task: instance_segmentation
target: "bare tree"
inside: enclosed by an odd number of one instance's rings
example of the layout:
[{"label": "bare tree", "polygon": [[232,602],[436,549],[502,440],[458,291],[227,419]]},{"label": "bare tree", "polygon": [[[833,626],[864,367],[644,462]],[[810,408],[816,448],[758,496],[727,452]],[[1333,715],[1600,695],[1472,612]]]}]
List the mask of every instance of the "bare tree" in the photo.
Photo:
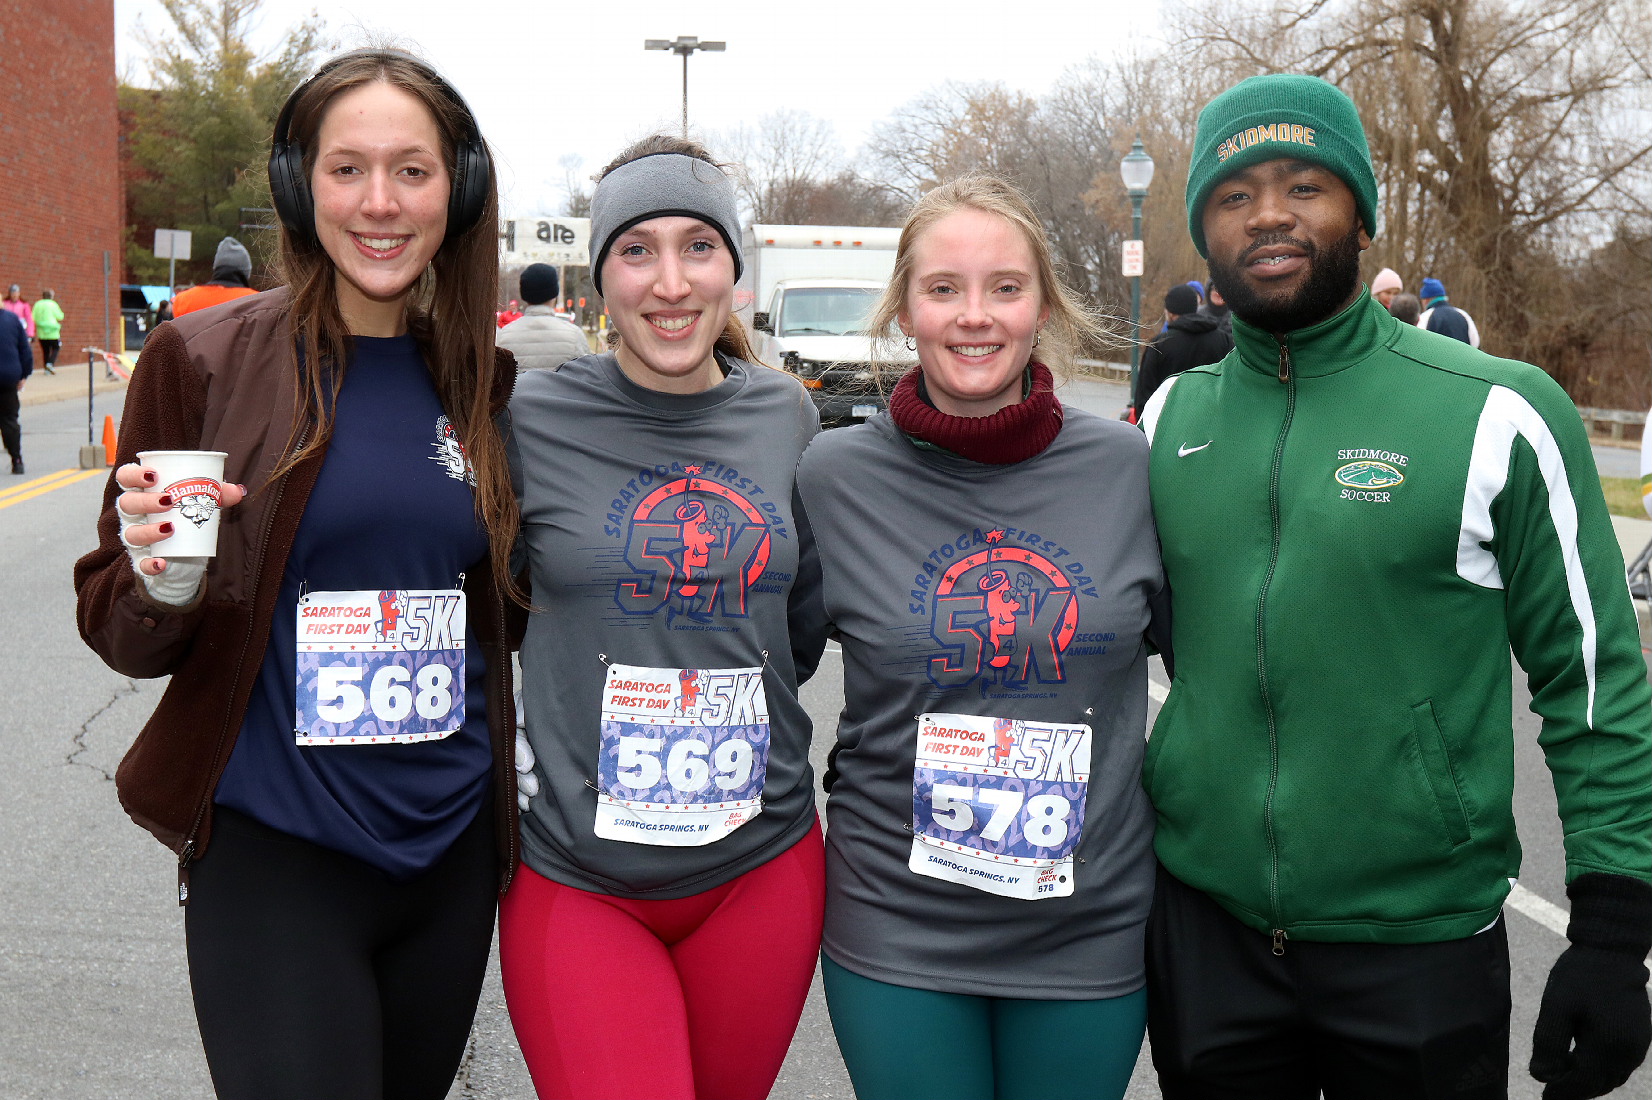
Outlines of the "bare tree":
[{"label": "bare tree", "polygon": [[904,105],[875,129],[867,150],[868,160],[892,190],[911,200],[944,181],[972,172],[986,172],[1013,182],[1027,194],[1042,217],[1064,277],[1080,292],[1110,310],[1117,305],[1119,243],[1122,237],[1110,210],[1090,197],[1098,172],[1117,172],[1111,71],[1096,61],[1066,72],[1048,97],[1040,101],[997,84],[946,84]]},{"label": "bare tree", "polygon": [[927,93],[897,110],[874,130],[866,150],[875,171],[896,191],[912,201],[939,183],[973,171],[986,172],[1006,178],[1019,178],[1038,105],[1035,100],[996,83],[971,84],[948,83]]},{"label": "bare tree", "polygon": [[564,199],[562,212],[565,217],[588,217],[590,212],[591,190],[580,178],[580,171],[584,163],[584,159],[577,154],[564,154],[558,162],[563,171],[563,186]]},{"label": "bare tree", "polygon": [[802,224],[801,215],[811,190],[823,180],[840,172],[844,158],[830,123],[804,111],[783,110],[766,115],[753,126],[738,129],[718,142],[720,151],[734,159],[737,187],[755,222]]},{"label": "bare tree", "polygon": [[1579,365],[1568,351],[1568,324],[1554,312],[1556,264],[1582,261],[1591,243],[1610,235],[1616,216],[1645,205],[1645,169],[1652,160],[1652,138],[1644,124],[1652,90],[1645,9],[1633,0],[1339,0],[1247,12],[1235,4],[1188,13],[1185,36],[1173,48],[1182,66],[1210,65],[1230,77],[1265,71],[1299,71],[1322,76],[1349,91],[1362,111],[1383,196],[1382,229],[1372,261],[1395,267],[1413,284],[1424,275],[1443,277],[1456,300],[1476,314],[1488,348],[1542,363],[1570,384]]}]

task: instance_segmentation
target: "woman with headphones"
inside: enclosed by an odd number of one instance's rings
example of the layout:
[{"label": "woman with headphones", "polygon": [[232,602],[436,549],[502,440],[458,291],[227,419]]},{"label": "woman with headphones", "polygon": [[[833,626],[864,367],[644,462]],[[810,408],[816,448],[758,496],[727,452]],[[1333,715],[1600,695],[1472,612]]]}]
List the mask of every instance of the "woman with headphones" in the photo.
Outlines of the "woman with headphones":
[{"label": "woman with headphones", "polygon": [[[118,469],[106,492],[97,548],[76,565],[81,634],[114,670],[133,677],[173,677],[116,776],[129,814],[177,852],[193,997],[217,1095],[251,1100],[445,1097],[463,1051],[487,961],[497,897],[517,863],[510,679],[503,610],[518,515],[495,417],[508,401],[515,370],[495,354],[496,200],[489,153],[461,96],[424,62],[396,51],[360,50],[334,58],[291,95],[277,121],[269,174],[281,226],[282,288],[197,312],[160,326],[146,345],[126,401]],[[137,453],[158,449],[226,452],[216,557],[168,557],[169,524],[152,522],[178,496]]]}]

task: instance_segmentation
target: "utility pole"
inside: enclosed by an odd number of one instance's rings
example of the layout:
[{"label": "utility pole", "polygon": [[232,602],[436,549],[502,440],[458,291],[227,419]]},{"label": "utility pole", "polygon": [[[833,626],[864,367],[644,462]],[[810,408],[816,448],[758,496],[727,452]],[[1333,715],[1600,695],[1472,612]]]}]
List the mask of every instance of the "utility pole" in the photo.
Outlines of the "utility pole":
[{"label": "utility pole", "polygon": [[726,50],[726,41],[704,41],[692,36],[679,36],[676,40],[652,39],[645,40],[645,50],[653,50],[673,52],[682,57],[682,102],[681,129],[683,138],[688,137],[688,60],[690,55],[697,51],[721,52]]}]

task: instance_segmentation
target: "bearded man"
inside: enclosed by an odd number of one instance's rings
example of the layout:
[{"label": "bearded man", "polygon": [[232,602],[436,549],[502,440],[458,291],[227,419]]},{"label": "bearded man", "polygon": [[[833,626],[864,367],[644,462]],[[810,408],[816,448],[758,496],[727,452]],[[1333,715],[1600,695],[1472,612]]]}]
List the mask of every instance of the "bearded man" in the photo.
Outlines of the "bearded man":
[{"label": "bearded man", "polygon": [[1513,812],[1512,653],[1527,674],[1565,833],[1571,944],[1553,968],[1542,1001],[1530,1067],[1551,1100],[1599,1096],[1623,1083],[1645,1055],[1651,1030],[1643,959],[1652,945],[1652,711],[1634,611],[1585,432],[1567,395],[1542,371],[1397,322],[1360,285],[1360,259],[1377,229],[1377,190],[1366,138],[1352,101],[1311,76],[1252,77],[1215,98],[1200,115],[1187,185],[1189,231],[1233,311],[1234,352],[1165,381],[1145,408],[1153,502],[1171,592],[1177,677],[1153,731],[1143,777],[1157,810],[1158,891],[1148,934],[1151,1045],[1165,1098],[1350,1099],[1507,1096],[1510,961],[1501,909],[1521,866]]}]

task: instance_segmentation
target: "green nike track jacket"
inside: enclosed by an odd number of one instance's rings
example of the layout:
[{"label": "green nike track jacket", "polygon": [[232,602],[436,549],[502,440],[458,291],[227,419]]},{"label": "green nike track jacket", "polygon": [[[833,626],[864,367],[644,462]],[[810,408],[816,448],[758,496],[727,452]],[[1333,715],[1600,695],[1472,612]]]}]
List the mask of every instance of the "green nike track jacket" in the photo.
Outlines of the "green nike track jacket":
[{"label": "green nike track jacket", "polygon": [[1567,395],[1542,371],[1397,322],[1365,294],[1339,315],[1280,340],[1235,318],[1233,353],[1168,381],[1145,408],[1152,496],[1172,598],[1176,679],[1151,735],[1143,778],[1157,811],[1157,854],[1168,870],[1265,934],[1312,941],[1429,942],[1469,936],[1494,921],[1521,865],[1512,807],[1514,779],[1510,649],[1527,675],[1564,827],[1567,879],[1592,870],[1652,880],[1652,710],[1636,620],[1586,434]]}]

